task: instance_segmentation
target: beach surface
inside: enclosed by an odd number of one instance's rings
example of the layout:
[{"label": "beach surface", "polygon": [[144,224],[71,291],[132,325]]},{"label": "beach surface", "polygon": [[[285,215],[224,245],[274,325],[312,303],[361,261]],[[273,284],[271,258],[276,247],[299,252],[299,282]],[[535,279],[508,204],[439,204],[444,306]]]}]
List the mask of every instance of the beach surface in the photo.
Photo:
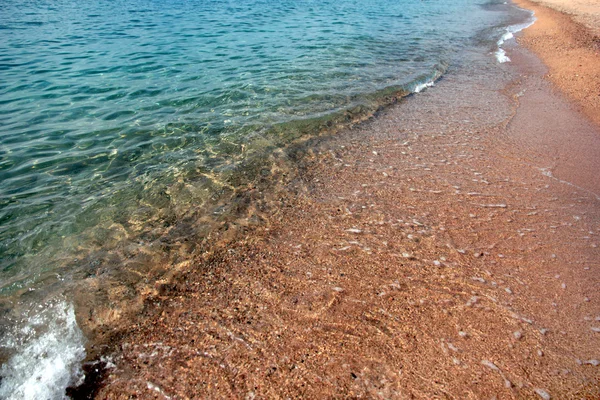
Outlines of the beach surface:
[{"label": "beach surface", "polygon": [[[545,0],[533,2],[528,0],[518,0],[514,2],[522,7],[535,11],[538,20],[533,26],[526,30],[520,40],[521,44],[535,52],[548,67],[547,76],[549,80],[578,105],[585,114],[597,124],[600,124],[600,70],[598,66],[600,62],[600,2],[589,0],[570,1],[556,0]],[[573,19],[579,22],[578,24],[571,23]]]},{"label": "beach surface", "polygon": [[[554,25],[589,33],[587,49],[593,53],[594,35],[562,14],[519,0],[523,7],[535,9],[539,21],[519,39],[524,46],[506,48],[512,63],[498,64],[491,53],[473,57],[477,62],[455,67],[435,87],[405,99],[371,119],[333,135],[313,139],[297,149],[298,172],[272,196],[266,223],[246,236],[224,241],[183,264],[174,279],[158,283],[145,301],[142,314],[111,339],[102,362],[91,367],[103,371],[101,385],[91,381],[91,392],[98,398],[431,398],[481,399],[486,398],[599,398],[600,330],[600,122],[593,112],[597,99],[570,94],[566,79],[552,79],[557,74],[573,74],[573,65],[564,62],[553,66],[542,49],[554,40],[571,40],[570,45],[554,47],[553,53],[566,55],[580,44],[578,36],[552,35]],[[583,66],[591,74],[600,70],[597,55]]]},{"label": "beach surface", "polygon": [[600,34],[600,3],[594,0],[533,0],[523,2],[517,1],[518,4],[527,4],[528,9],[533,9],[532,2],[545,6],[545,9],[537,9],[540,13],[548,12],[548,7],[567,14],[577,22],[583,25],[597,35]]}]

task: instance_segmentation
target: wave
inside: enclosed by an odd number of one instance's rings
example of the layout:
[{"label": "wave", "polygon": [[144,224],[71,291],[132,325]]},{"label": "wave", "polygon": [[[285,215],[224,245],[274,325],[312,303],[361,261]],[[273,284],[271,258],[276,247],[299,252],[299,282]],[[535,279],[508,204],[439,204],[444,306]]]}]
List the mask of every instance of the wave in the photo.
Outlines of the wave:
[{"label": "wave", "polygon": [[84,336],[77,324],[73,305],[62,300],[45,303],[41,308],[41,312],[32,312],[18,324],[12,327],[8,333],[4,335],[2,346],[3,350],[12,354],[8,361],[3,364],[0,370],[0,398],[10,400],[62,399],[66,398],[65,391],[69,385],[81,383],[84,377],[81,364],[86,355],[84,344]]},{"label": "wave", "polygon": [[[261,192],[267,192],[271,185],[276,185],[277,179],[264,176],[264,172],[272,169],[271,163],[279,163],[274,154],[283,151],[306,138],[333,133],[347,126],[368,119],[381,109],[413,93],[418,93],[432,86],[446,72],[448,65],[442,62],[436,65],[428,72],[415,77],[404,84],[391,86],[374,92],[358,95],[350,102],[350,106],[314,117],[295,119],[267,127],[252,126],[247,128],[254,135],[247,134],[246,148],[248,154],[227,164],[227,168],[217,168],[211,175],[214,182],[202,186],[212,198],[203,205],[195,203],[195,214],[173,210],[178,202],[158,205],[151,214],[159,214],[167,209],[175,216],[172,226],[160,228],[150,221],[140,229],[140,234],[122,238],[114,244],[102,243],[97,250],[90,249],[90,254],[78,253],[80,260],[66,266],[59,263],[61,259],[71,260],[75,255],[60,257],[42,257],[38,263],[55,265],[46,275],[52,275],[52,271],[68,269],[75,275],[85,274],[91,264],[96,269],[107,269],[101,280],[103,285],[136,285],[136,282],[113,281],[109,268],[99,254],[105,252],[118,260],[112,268],[121,268],[129,262],[144,258],[139,264],[146,266],[153,261],[170,259],[165,253],[150,253],[151,243],[128,255],[128,259],[120,259],[116,247],[125,243],[140,243],[149,230],[159,235],[157,241],[167,243],[201,237],[221,225],[223,221],[249,217],[243,206],[243,192],[237,189],[245,187],[251,182],[256,186],[260,180],[268,183],[260,184]],[[1,350],[10,357],[0,370],[0,399],[63,399],[67,388],[80,386],[86,378],[81,365],[86,356],[85,338],[75,319],[75,308],[80,306],[75,299],[75,305],[63,300],[40,303],[40,307],[29,304],[23,317],[6,320],[0,319],[2,326],[8,327]],[[78,288],[74,291],[86,290],[86,298],[96,305],[96,312],[104,306],[93,298],[102,295],[89,289]],[[49,276],[41,283],[30,288],[36,292],[48,286]],[[91,227],[76,235],[86,237],[99,228]],[[162,190],[167,191],[175,198],[176,190],[165,183]],[[17,298],[28,293],[25,288],[15,289]],[[145,274],[146,279],[154,282],[160,275]],[[227,191],[219,190],[217,182],[232,188]],[[108,232],[115,228],[113,222],[104,229]],[[62,290],[70,284],[60,284],[55,287]],[[195,183],[188,173],[188,185]],[[278,169],[290,168],[279,164]],[[182,253],[175,251],[174,259]],[[180,238],[171,236],[186,233]],[[189,222],[196,219],[200,222]]]},{"label": "wave", "polygon": [[507,40],[513,39],[515,34],[533,25],[537,19],[534,15],[534,12],[532,11],[519,8],[521,10],[530,13],[530,17],[525,22],[517,24],[511,25],[505,28],[505,32],[500,38],[497,42],[498,49],[494,54],[496,58],[499,63],[503,63],[510,62],[510,58],[506,55],[506,51],[502,47]]}]

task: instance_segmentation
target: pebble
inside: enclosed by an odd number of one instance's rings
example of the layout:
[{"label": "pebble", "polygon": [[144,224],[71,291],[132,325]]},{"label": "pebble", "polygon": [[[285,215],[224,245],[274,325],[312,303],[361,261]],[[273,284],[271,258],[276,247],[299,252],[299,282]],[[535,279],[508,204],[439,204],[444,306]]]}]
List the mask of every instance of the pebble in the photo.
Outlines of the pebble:
[{"label": "pebble", "polygon": [[593,332],[600,333],[600,328],[596,327],[591,327],[591,329]]},{"label": "pebble", "polygon": [[451,343],[447,343],[448,348],[453,351],[456,352],[460,352],[460,350],[455,346]]},{"label": "pebble", "polygon": [[539,330],[542,335],[546,335],[549,331],[548,329],[544,328],[543,328]]},{"label": "pebble", "polygon": [[550,394],[545,390],[544,389],[536,388],[535,391],[535,393],[545,400],[550,400],[551,398]]},{"label": "pebble", "polygon": [[481,363],[486,366],[494,370],[499,372],[500,370],[495,364],[490,361],[486,360],[482,360]]},{"label": "pebble", "polygon": [[349,228],[351,229],[347,229],[346,231],[352,233],[361,233],[362,231],[362,230],[355,228]]},{"label": "pebble", "polygon": [[469,336],[467,332],[463,331],[460,331],[458,332],[459,336],[460,336],[464,338],[468,337]]},{"label": "pebble", "polygon": [[584,364],[588,364],[591,365],[596,366],[600,365],[600,361],[596,359],[592,359],[584,362],[586,363]]},{"label": "pebble", "polygon": [[506,287],[505,290],[508,294],[513,294],[512,290],[508,287]]},{"label": "pebble", "polygon": [[486,360],[482,360],[482,364],[496,371],[501,375],[504,380],[505,386],[506,388],[510,388],[512,387],[512,383],[506,378],[502,372],[495,364],[490,361]]},{"label": "pebble", "polygon": [[475,296],[473,296],[465,305],[468,307],[470,307],[475,304],[479,301],[479,297]]},{"label": "pebble", "polygon": [[516,331],[513,333],[513,337],[514,336],[516,340],[520,340],[522,337],[522,333],[520,331]]}]

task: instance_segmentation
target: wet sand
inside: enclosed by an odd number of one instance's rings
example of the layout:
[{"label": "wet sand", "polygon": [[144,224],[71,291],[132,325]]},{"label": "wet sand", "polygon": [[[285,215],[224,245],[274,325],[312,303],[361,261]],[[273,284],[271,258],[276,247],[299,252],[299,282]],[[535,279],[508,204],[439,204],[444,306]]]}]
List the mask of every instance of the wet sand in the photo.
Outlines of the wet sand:
[{"label": "wet sand", "polygon": [[523,47],[507,49],[514,63],[498,65],[490,54],[474,55],[475,64],[458,66],[433,87],[381,112],[377,117],[330,137],[316,138],[297,151],[299,171],[273,201],[279,205],[266,224],[245,238],[217,246],[185,264],[173,281],[157,284],[138,321],[120,332],[99,398],[351,398],[590,398],[599,398],[600,328],[600,182],[600,130],[544,78],[548,68]]}]

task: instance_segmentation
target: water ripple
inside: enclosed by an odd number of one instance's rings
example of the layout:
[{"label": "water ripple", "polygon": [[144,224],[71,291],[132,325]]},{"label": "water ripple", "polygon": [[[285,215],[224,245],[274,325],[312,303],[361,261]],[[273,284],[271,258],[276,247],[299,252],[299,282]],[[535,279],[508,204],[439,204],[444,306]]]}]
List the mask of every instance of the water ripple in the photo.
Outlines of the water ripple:
[{"label": "water ripple", "polygon": [[[172,2],[160,1],[25,0],[0,2],[0,73],[0,267],[12,289],[29,280],[8,276],[43,276],[56,265],[50,260],[67,257],[62,249],[94,247],[75,236],[90,237],[89,232],[120,225],[131,235],[151,223],[132,220],[139,209],[148,207],[156,215],[188,215],[217,191],[226,192],[225,177],[245,156],[245,151],[264,152],[282,144],[284,134],[267,135],[268,128],[296,121],[312,127],[307,121],[367,102],[373,93],[436,74],[456,46],[466,42],[491,19],[475,0],[405,1],[379,0],[305,0],[295,1],[251,0],[240,4],[226,0]],[[472,15],[471,24],[464,24],[464,15]],[[296,127],[291,127],[290,140],[296,137]],[[185,179],[186,189],[177,189]]]}]

